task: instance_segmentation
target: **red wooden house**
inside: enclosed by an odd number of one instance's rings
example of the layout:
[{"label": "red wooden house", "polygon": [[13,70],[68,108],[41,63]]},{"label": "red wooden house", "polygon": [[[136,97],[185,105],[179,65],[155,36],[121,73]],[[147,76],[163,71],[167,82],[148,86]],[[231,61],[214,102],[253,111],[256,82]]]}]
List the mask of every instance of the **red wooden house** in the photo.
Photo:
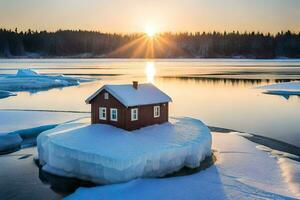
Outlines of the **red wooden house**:
[{"label": "red wooden house", "polygon": [[102,123],[103,124],[109,124],[127,130],[134,130],[143,127],[155,124],[160,124],[168,121],[168,103],[173,100],[167,95],[152,84],[139,84],[135,80],[133,84],[117,85],[105,85],[98,90],[86,100],[86,104],[91,104],[91,118],[92,124]]}]

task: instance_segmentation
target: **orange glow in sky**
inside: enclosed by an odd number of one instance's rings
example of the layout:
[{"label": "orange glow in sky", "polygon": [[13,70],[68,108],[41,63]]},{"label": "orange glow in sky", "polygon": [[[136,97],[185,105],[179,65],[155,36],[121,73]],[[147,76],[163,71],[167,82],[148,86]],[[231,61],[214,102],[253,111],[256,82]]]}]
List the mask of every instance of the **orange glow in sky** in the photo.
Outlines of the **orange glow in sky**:
[{"label": "orange glow in sky", "polygon": [[300,31],[300,1],[294,0],[212,0],[166,0],[162,1],[150,0],[116,0],[112,1],[94,0],[45,0],[41,1],[33,0],[14,0],[4,1],[0,1],[0,22],[1,28],[8,28],[14,30],[16,27],[20,30],[46,30],[55,31],[59,29],[88,30],[95,30],[105,32],[130,33],[135,32],[145,32],[145,28],[150,21],[155,26],[146,32],[148,36],[153,36],[155,32],[184,32],[188,31],[192,32],[199,31],[231,31],[235,30],[244,31],[253,31],[270,32],[275,33],[282,30]]}]

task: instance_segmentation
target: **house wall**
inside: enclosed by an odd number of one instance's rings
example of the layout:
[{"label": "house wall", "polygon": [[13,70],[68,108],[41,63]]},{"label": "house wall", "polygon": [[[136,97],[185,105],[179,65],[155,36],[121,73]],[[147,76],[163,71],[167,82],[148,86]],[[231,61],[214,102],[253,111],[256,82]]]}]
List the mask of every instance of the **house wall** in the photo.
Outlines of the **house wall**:
[{"label": "house wall", "polygon": [[[125,119],[126,107],[122,104],[115,98],[111,95],[109,93],[109,99],[104,99],[104,94],[106,91],[104,90],[96,96],[91,102],[91,123],[94,124],[100,123],[105,124],[109,124],[117,127],[122,128],[125,126]],[[118,110],[118,121],[111,121],[110,118],[110,108],[117,108]],[[107,109],[107,115],[106,120],[100,120],[99,117],[99,107],[106,107]]]},{"label": "house wall", "polygon": [[[164,103],[132,107],[126,108],[123,104],[110,94],[108,100],[104,99],[104,93],[108,91],[104,90],[96,96],[91,102],[91,119],[92,124],[102,123],[103,124],[109,124],[121,128],[128,130],[134,130],[143,127],[155,124],[160,124],[168,121],[168,103]],[[107,120],[99,120],[99,107],[107,107]],[[118,108],[118,121],[110,121],[110,108]],[[138,108],[138,121],[131,121],[131,108]],[[154,119],[154,106],[158,105],[160,106],[160,116]]]},{"label": "house wall", "polygon": [[[160,124],[168,121],[168,103],[163,103],[159,104],[155,104],[142,106],[130,107],[126,110],[126,114],[125,121],[126,119],[125,128],[127,130],[134,130],[143,127],[155,124]],[[138,120],[136,121],[131,121],[131,109],[133,108],[138,108]],[[160,106],[160,116],[156,118],[154,118],[154,106]]]}]

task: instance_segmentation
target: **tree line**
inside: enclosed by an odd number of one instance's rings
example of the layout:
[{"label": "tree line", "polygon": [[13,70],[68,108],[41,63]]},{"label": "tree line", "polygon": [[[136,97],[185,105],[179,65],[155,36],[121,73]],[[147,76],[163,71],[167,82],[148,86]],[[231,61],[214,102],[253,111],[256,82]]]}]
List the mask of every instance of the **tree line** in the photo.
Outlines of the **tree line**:
[{"label": "tree line", "polygon": [[144,33],[130,34],[124,34],[106,33],[95,31],[71,30],[59,30],[55,32],[39,31],[35,31],[29,30],[25,32],[14,30],[0,29],[0,57],[8,58],[21,57],[90,57],[133,58],[233,58],[280,58],[284,57],[293,58],[300,58],[300,33],[295,33],[290,31],[282,32],[275,34],[255,32],[245,32],[241,33],[237,31],[227,32],[200,32],[190,33],[186,32],[182,33],[163,33],[159,34],[153,38],[147,38]]}]

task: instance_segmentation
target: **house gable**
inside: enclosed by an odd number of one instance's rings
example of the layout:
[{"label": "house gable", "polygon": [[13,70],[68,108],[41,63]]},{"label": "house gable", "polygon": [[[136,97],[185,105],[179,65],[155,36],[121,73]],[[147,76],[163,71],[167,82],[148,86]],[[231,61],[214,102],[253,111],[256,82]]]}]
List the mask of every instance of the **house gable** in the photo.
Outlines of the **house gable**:
[{"label": "house gable", "polygon": [[[125,125],[125,121],[126,107],[120,102],[115,97],[105,90],[103,90],[96,96],[95,96],[91,102],[91,111],[92,123],[100,123],[109,124],[113,125],[117,127],[122,127]],[[110,108],[114,108],[118,109],[118,120],[116,121],[111,121],[110,118]],[[104,120],[100,119],[99,112],[99,107],[106,108],[106,120]],[[109,98],[105,100],[105,93],[109,93]]]}]

